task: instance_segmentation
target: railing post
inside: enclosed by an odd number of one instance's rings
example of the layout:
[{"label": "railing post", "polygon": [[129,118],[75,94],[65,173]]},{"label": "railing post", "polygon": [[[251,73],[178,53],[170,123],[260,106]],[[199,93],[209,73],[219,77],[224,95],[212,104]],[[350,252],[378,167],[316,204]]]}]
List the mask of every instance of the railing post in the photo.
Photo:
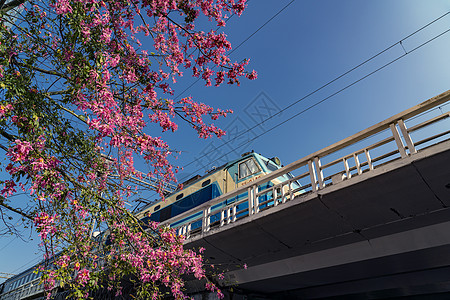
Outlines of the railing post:
[{"label": "railing post", "polygon": [[398,122],[398,125],[400,129],[404,139],[406,143],[410,154],[413,154],[417,152],[415,148],[414,144],[408,131],[406,126],[403,121],[403,120],[400,119]]},{"label": "railing post", "polygon": [[273,205],[274,207],[278,205],[278,199],[277,199],[278,197],[277,190],[276,186],[274,186],[272,187],[273,199],[274,203]]},{"label": "railing post", "polygon": [[348,158],[346,157],[344,157],[343,160],[344,165],[346,173],[347,180],[348,178],[349,180],[352,176],[352,174],[351,174],[348,162]]},{"label": "railing post", "polygon": [[361,175],[362,173],[361,167],[360,164],[358,155],[355,153],[354,152],[353,157],[355,161],[355,167],[356,165],[358,175]]},{"label": "railing post", "polygon": [[288,182],[289,196],[289,200],[292,201],[294,197],[293,189],[292,188],[292,182],[290,181]]},{"label": "railing post", "polygon": [[249,216],[253,214],[254,205],[253,204],[253,198],[252,191],[253,191],[252,187],[248,187],[248,214]]},{"label": "railing post", "polygon": [[255,214],[259,212],[259,200],[258,191],[258,187],[259,186],[255,185],[251,188],[253,189],[254,205],[254,212]]},{"label": "railing post", "polygon": [[225,212],[227,209],[225,208],[221,210],[221,213],[220,226],[221,227],[225,225]]},{"label": "railing post", "polygon": [[309,159],[308,164],[309,171],[310,177],[312,190],[313,192],[317,191],[318,188],[317,187],[316,176],[314,168],[314,165],[312,161],[310,160]]},{"label": "railing post", "polygon": [[185,236],[186,239],[190,238],[191,227],[191,223],[189,223],[187,227],[186,238]]},{"label": "railing post", "polygon": [[211,207],[209,207],[203,211],[203,217],[202,228],[202,232],[206,232],[210,230],[210,217]]},{"label": "railing post", "polygon": [[368,162],[369,170],[373,170],[374,169],[368,149],[366,149],[364,150],[367,161]]},{"label": "railing post", "polygon": [[319,158],[317,157],[314,158],[314,163],[316,170],[318,182],[318,188],[324,188],[325,184],[324,183],[323,176],[323,172],[321,168],[321,163]]},{"label": "railing post", "polygon": [[395,123],[394,124],[390,124],[390,128],[393,134],[393,136],[397,145],[401,158],[406,158],[407,156],[404,146]]}]

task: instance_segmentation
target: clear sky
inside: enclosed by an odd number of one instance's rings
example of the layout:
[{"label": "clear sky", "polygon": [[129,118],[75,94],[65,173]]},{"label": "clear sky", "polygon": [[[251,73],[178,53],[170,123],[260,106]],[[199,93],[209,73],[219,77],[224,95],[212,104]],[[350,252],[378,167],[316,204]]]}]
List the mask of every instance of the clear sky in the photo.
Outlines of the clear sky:
[{"label": "clear sky", "polygon": [[[414,48],[450,28],[450,14],[424,30],[406,39],[367,64],[286,110],[263,124],[257,126],[239,138],[226,143],[240,132],[250,129],[267,117],[295,102],[362,62],[406,37],[431,21],[450,11],[450,0],[382,0],[370,1],[348,0],[326,0],[306,1],[296,0],[258,31],[260,27],[292,1],[250,0],[248,7],[241,17],[233,16],[229,21],[225,30],[234,47],[246,41],[230,55],[234,59],[250,58],[250,68],[258,71],[258,79],[254,81],[242,80],[241,86],[205,87],[201,80],[185,91],[196,79],[189,77],[189,72],[175,87],[175,95],[191,96],[200,101],[216,107],[233,109],[234,113],[218,123],[230,134],[222,139],[199,140],[193,130],[184,125],[174,134],[163,134],[157,131],[152,134],[164,137],[172,148],[183,152],[174,163],[180,166],[187,166],[179,175],[186,177],[193,173],[204,174],[204,170],[238,157],[241,153],[252,150],[268,157],[278,156],[285,165],[379,122],[391,116],[443,92],[450,88],[450,32],[411,53]],[[36,242],[23,241],[13,237],[0,237],[0,272],[17,273],[37,261],[41,254],[37,252]],[[406,50],[407,55],[376,73],[262,136],[246,144],[242,144],[317,102],[327,97],[405,53]],[[146,166],[139,166],[144,172]]]}]

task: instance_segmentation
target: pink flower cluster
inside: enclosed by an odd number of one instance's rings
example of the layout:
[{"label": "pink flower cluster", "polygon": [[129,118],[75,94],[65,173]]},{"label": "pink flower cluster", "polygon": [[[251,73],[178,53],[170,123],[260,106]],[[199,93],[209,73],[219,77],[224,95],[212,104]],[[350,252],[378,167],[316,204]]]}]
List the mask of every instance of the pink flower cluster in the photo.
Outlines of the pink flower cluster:
[{"label": "pink flower cluster", "polygon": [[7,155],[8,156],[9,156],[11,161],[14,162],[19,162],[28,159],[28,155],[33,148],[30,142],[27,141],[15,140],[16,145],[12,148],[10,150]]},{"label": "pink flower cluster", "polygon": [[[122,247],[130,249],[127,253],[115,256],[117,260],[121,261],[121,264],[128,264],[135,268],[140,279],[144,284],[158,282],[170,288],[175,299],[185,299],[183,292],[184,283],[181,279],[182,274],[192,274],[199,279],[205,278],[205,274],[202,257],[193,251],[183,249],[183,238],[176,235],[175,231],[167,228],[158,230],[162,244],[156,248],[151,246],[148,242],[146,235],[139,232],[134,232],[123,223],[115,223],[112,228],[117,232],[124,235],[132,246],[131,249],[125,244],[121,244]],[[151,223],[150,226],[155,229],[157,228],[157,223]]]},{"label": "pink flower cluster", "polygon": [[12,180],[5,180],[3,189],[0,191],[0,195],[4,196],[2,197],[7,197],[13,195],[13,194],[18,191],[14,188],[17,186],[15,182]]},{"label": "pink flower cluster", "polygon": [[[0,118],[2,118],[7,115],[8,112],[12,110],[12,105],[8,103],[9,104],[5,105],[1,104],[0,107]],[[1,73],[2,70],[0,65],[0,77],[2,76]]]},{"label": "pink flower cluster", "polygon": [[35,225],[41,239],[45,240],[49,234],[51,235],[55,234],[57,230],[55,226],[55,222],[56,223],[58,218],[57,217],[55,213],[53,216],[51,216],[44,212],[40,212],[35,218]]},{"label": "pink flower cluster", "polygon": [[51,4],[51,7],[53,7],[58,15],[70,13],[73,11],[72,6],[71,8],[69,0],[60,0],[55,3],[57,4]]},{"label": "pink flower cluster", "polygon": [[82,286],[85,286],[88,282],[90,278],[90,271],[84,268],[83,269],[79,271],[76,277],[76,281]]},{"label": "pink flower cluster", "polygon": [[200,138],[208,138],[213,134],[219,137],[224,136],[225,132],[212,124],[205,124],[202,117],[204,115],[210,115],[213,120],[215,120],[220,116],[225,116],[225,118],[228,113],[232,113],[232,110],[222,110],[218,109],[215,113],[213,108],[209,106],[202,103],[198,103],[194,102],[191,98],[185,98],[180,101],[184,106],[183,107],[184,116],[189,118],[194,127],[197,131]]}]

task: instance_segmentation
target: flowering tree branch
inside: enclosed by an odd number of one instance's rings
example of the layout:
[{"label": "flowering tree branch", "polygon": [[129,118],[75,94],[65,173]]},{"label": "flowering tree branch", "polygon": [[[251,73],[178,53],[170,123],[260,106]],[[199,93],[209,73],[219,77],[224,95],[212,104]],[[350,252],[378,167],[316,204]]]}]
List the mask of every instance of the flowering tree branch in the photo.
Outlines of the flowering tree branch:
[{"label": "flowering tree branch", "polygon": [[[158,124],[163,131],[178,131],[178,121],[189,123],[202,139],[226,134],[211,122],[228,114],[231,110],[214,109],[191,98],[173,99],[173,87],[178,77],[187,72],[204,80],[206,85],[215,85],[240,83],[240,78],[256,79],[256,71],[245,71],[249,61],[232,62],[226,53],[232,48],[224,33],[197,30],[195,23],[201,14],[220,27],[225,25],[226,14],[242,14],[246,0],[30,0],[21,12],[17,12],[15,21],[8,15],[11,8],[26,3],[22,0],[0,1],[0,136],[8,161],[4,169],[9,177],[0,183],[0,203],[2,219],[10,212],[31,221],[40,236],[46,257],[52,260],[53,268],[42,266],[44,285],[49,292],[61,286],[70,290],[74,298],[86,298],[92,290],[105,287],[120,293],[122,280],[132,280],[135,285],[133,297],[159,299],[168,291],[177,299],[184,298],[184,279],[187,274],[208,282],[205,288],[222,294],[207,276],[201,254],[183,248],[183,238],[167,228],[159,228],[156,223],[144,224],[125,208],[125,203],[134,193],[134,188],[125,182],[129,178],[140,180],[145,176],[160,178],[155,189],[163,196],[163,187],[168,182],[175,182],[176,167],[169,162],[172,152],[170,146],[151,132],[149,124]],[[149,166],[149,173],[143,175],[134,168],[135,156],[141,156]],[[13,197],[19,193],[30,194],[27,206],[17,208]],[[101,233],[95,239],[92,234],[94,230]]]}]

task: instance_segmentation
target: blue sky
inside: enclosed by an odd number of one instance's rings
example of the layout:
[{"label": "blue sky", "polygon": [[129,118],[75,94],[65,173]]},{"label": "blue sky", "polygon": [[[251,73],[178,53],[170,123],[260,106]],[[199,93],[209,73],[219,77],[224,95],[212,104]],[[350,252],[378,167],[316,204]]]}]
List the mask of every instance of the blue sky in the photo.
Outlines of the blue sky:
[{"label": "blue sky", "polygon": [[[257,81],[243,81],[240,87],[228,86],[217,88],[204,88],[200,81],[182,95],[191,96],[215,106],[231,108],[236,112],[219,123],[226,129],[236,129],[236,125],[251,127],[261,121],[261,114],[268,115],[293,103],[341,74],[402,39],[449,10],[450,1],[295,1],[233,53],[232,58],[250,57],[251,61],[250,67],[258,71],[259,76]],[[252,149],[266,156],[279,156],[284,163],[293,161],[342,139],[442,92],[447,90],[450,77],[446,68],[450,63],[448,52],[450,33],[400,59],[396,62],[292,120],[231,153],[228,158]],[[450,28],[450,15],[446,17],[419,33],[402,42],[405,50],[398,44],[369,63],[304,100],[248,133],[246,137],[253,137],[339,90],[416,47],[427,40]],[[219,152],[228,152],[236,148],[237,141],[221,146],[228,139],[199,141],[188,130],[180,129],[179,133],[166,137],[173,147],[183,151],[177,163],[183,166],[198,158],[203,157],[183,170],[183,175],[218,164],[214,158],[220,157]],[[233,44],[238,45],[291,1],[270,1],[252,0],[243,17],[230,19],[226,30]],[[261,108],[258,116],[257,107],[264,106],[262,99],[268,99],[267,103],[274,103],[272,112]],[[196,80],[186,77],[179,86],[188,86]],[[278,141],[286,141],[290,146],[280,147]],[[236,136],[234,130],[229,136]],[[220,147],[217,151],[208,151]]]},{"label": "blue sky", "polygon": [[[225,29],[234,48],[251,35],[255,34],[232,53],[232,59],[250,58],[250,68],[258,71],[258,79],[254,81],[242,80],[241,86],[206,87],[199,81],[182,94],[216,107],[233,109],[235,113],[217,123],[229,132],[229,136],[221,139],[199,140],[193,130],[183,124],[176,133],[163,134],[157,131],[152,134],[165,138],[173,148],[182,152],[174,163],[180,166],[188,166],[180,172],[181,177],[196,173],[202,174],[206,170],[251,149],[268,157],[278,156],[285,165],[353,134],[449,89],[450,73],[450,32],[402,58],[369,77],[264,135],[240,147],[244,140],[251,139],[364,76],[446,30],[450,28],[450,14],[428,28],[402,42],[404,49],[398,44],[372,61],[248,132],[240,138],[226,144],[229,139],[261,122],[263,118],[286,107],[374,55],[399,41],[450,10],[450,0],[381,0],[373,1],[341,0],[295,1],[256,33],[255,31],[291,1],[251,0],[247,9],[241,17],[232,16]],[[35,241],[29,242],[12,237],[0,237],[0,272],[17,273],[39,259]],[[174,89],[176,96],[195,81],[187,72]]]}]

